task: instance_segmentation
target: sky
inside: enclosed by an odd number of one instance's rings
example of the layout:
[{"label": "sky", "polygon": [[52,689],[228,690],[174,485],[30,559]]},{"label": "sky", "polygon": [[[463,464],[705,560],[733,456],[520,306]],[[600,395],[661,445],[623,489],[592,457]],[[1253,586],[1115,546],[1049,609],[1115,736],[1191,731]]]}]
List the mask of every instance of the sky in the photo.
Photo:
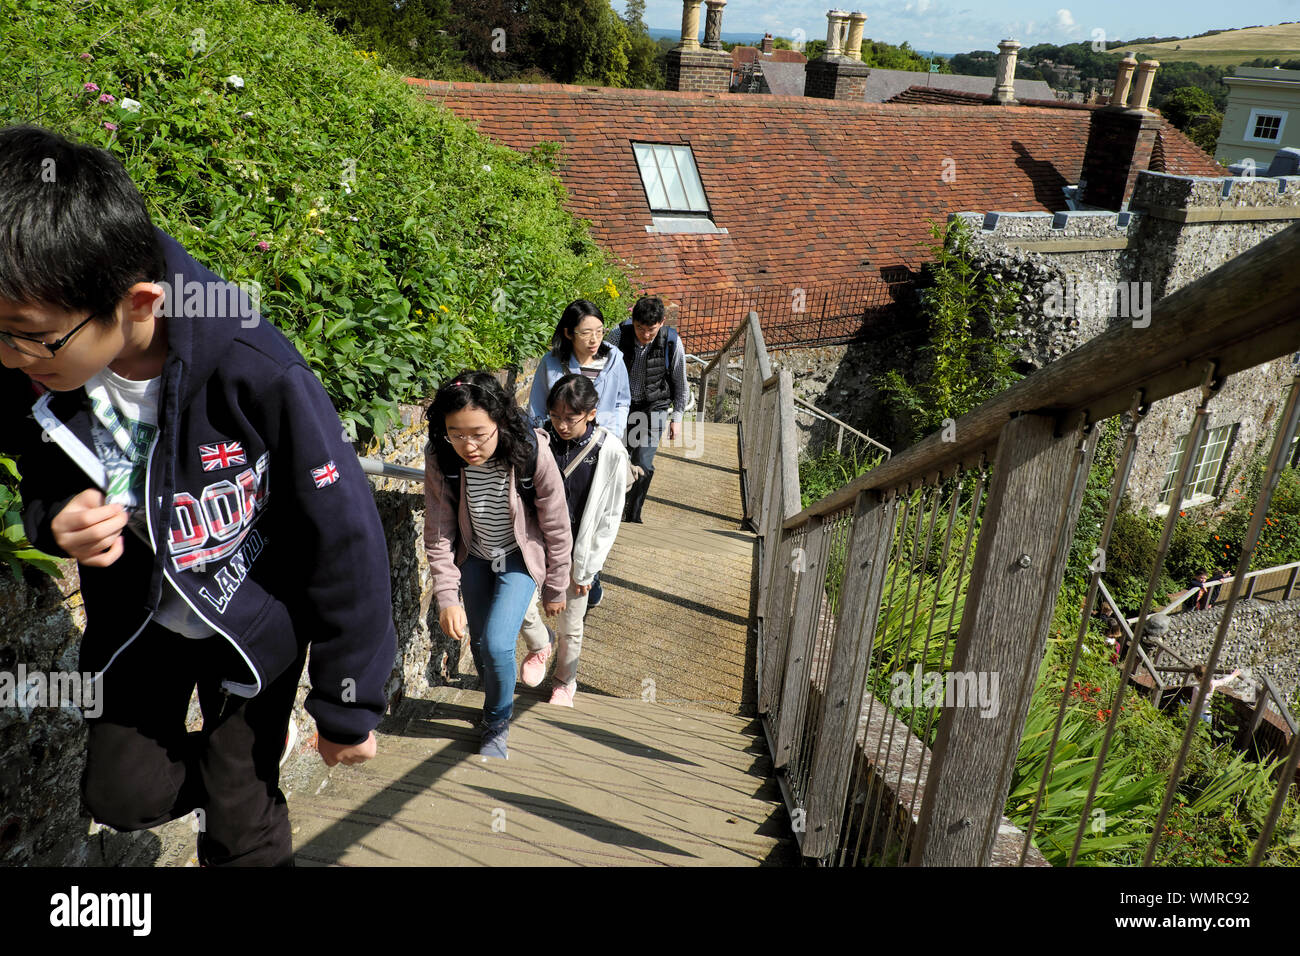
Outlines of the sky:
[{"label": "sky", "polygon": [[[836,8],[867,13],[866,37],[896,44],[906,40],[916,49],[953,53],[977,49],[994,50],[999,39],[1014,38],[1026,46],[1038,43],[1058,44],[1094,40],[1094,30],[1104,30],[1106,39],[1127,39],[1145,36],[1187,36],[1209,30],[1300,21],[1300,0],[1255,0],[1248,4],[1226,4],[1219,0],[1092,0],[1086,4],[1024,0],[902,0],[893,3],[879,2],[835,3],[831,0],[728,0],[723,16],[723,32],[774,34],[794,39],[825,39],[827,27],[826,11]],[[682,11],[681,0],[646,0],[645,20],[650,27],[680,30]],[[623,11],[625,0],[611,0],[616,11]]]}]

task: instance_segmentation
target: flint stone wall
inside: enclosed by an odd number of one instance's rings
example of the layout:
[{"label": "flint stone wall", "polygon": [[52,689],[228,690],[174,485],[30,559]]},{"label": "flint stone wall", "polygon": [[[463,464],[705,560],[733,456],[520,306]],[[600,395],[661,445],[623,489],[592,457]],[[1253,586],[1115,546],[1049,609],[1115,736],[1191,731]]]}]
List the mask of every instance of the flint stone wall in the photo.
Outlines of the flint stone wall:
[{"label": "flint stone wall", "polygon": [[[1300,690],[1300,600],[1274,602],[1253,600],[1237,601],[1232,621],[1220,654],[1219,668],[1242,668],[1242,675],[1222,688],[1247,703],[1255,703],[1260,675],[1266,674],[1284,697],[1294,702]],[[1224,610],[1222,605],[1203,611],[1191,611],[1170,616],[1170,629],[1160,638],[1192,662],[1204,662],[1208,659]],[[1276,713],[1278,709],[1270,703],[1270,710]]]}]

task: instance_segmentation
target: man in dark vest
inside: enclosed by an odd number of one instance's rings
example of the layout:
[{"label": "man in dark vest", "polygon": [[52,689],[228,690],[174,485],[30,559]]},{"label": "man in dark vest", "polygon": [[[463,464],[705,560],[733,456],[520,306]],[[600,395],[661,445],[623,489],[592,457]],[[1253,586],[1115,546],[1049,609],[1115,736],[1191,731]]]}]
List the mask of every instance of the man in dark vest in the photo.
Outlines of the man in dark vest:
[{"label": "man in dark vest", "polygon": [[683,412],[688,398],[684,347],[675,329],[664,326],[664,304],[659,297],[644,296],[635,303],[631,320],[623,322],[608,335],[607,340],[621,352],[627,367],[631,390],[631,404],[626,435],[626,442],[636,479],[628,491],[623,520],[640,523],[642,509],[654,471],[653,459],[665,430],[670,443],[681,436]]}]

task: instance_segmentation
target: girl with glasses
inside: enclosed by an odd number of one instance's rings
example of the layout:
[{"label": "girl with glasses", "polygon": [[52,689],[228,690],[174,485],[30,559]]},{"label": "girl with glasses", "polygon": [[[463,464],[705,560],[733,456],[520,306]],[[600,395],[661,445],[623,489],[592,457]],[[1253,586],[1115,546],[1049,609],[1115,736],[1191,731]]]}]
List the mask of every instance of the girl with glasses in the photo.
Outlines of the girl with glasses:
[{"label": "girl with glasses", "polygon": [[547,420],[547,397],[558,380],[567,374],[579,374],[591,379],[597,394],[596,422],[623,441],[631,399],[630,386],[626,368],[618,352],[603,340],[605,321],[600,309],[591,301],[579,299],[569,304],[562,313],[553,337],[551,349],[539,363],[529,398],[529,413],[535,426],[541,428]]},{"label": "girl with glasses", "polygon": [[513,708],[516,636],[538,587],[548,616],[564,611],[569,580],[572,543],[568,510],[558,466],[547,447],[547,432],[532,428],[512,398],[489,372],[464,371],[439,389],[428,411],[430,441],[426,453],[424,541],[439,610],[439,626],[449,637],[468,642],[485,691],[479,754],[507,759],[508,730]]},{"label": "girl with glasses", "polygon": [[[572,707],[576,688],[576,672],[583,639],[583,619],[593,581],[609,554],[618,531],[626,492],[630,458],[621,442],[596,422],[597,392],[590,379],[572,373],[559,379],[548,395],[550,449],[562,476],[573,543],[571,576],[566,601],[555,628],[557,634],[556,659],[550,703]],[[521,680],[528,686],[540,685],[553,648],[552,643],[533,650],[533,636],[543,629],[535,609],[531,604],[523,629],[531,651],[521,665]]]}]

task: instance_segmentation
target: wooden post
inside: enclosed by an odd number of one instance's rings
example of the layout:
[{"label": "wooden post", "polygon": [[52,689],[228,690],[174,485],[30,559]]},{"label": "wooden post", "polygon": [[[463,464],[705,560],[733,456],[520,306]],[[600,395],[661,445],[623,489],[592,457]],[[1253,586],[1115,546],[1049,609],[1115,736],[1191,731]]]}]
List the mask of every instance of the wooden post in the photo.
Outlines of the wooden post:
[{"label": "wooden post", "polygon": [[722,418],[722,406],[727,391],[729,380],[727,369],[728,361],[728,352],[724,350],[718,354],[718,363],[717,367],[718,381],[715,397],[713,420],[719,422]]},{"label": "wooden post", "polygon": [[793,612],[792,603],[797,585],[797,577],[792,568],[792,537],[783,534],[781,540],[772,550],[773,577],[769,592],[764,628],[764,650],[768,666],[759,689],[759,713],[770,713],[781,709],[781,691],[787,656],[785,649]]},{"label": "wooden post", "polygon": [[813,646],[812,636],[816,626],[824,588],[824,576],[828,538],[824,519],[820,515],[810,521],[802,553],[792,556],[799,570],[797,591],[790,626],[773,761],[775,768],[785,767],[795,750],[795,729],[809,693],[808,658]]},{"label": "wooden post", "polygon": [[764,463],[766,475],[761,505],[756,526],[762,537],[762,547],[763,563],[759,570],[759,591],[757,605],[757,615],[761,618],[766,617],[772,577],[770,572],[774,550],[779,540],[784,517],[781,513],[778,482],[781,478],[780,463],[776,456],[769,455]]},{"label": "wooden post", "polygon": [[812,762],[805,834],[801,852],[806,856],[820,859],[833,851],[842,820],[867,672],[875,636],[896,515],[897,499],[892,497],[885,503],[878,492],[863,492],[855,504],[852,532],[847,553],[841,602],[835,625],[835,635],[822,718]]},{"label": "wooden post", "polygon": [[1242,598],[1247,600],[1252,598],[1254,594],[1259,577],[1257,574],[1249,577],[1246,590]]},{"label": "wooden post", "polygon": [[1240,749],[1246,749],[1252,741],[1263,719],[1269,696],[1266,688],[1260,688],[1257,698],[1256,705],[1251,715],[1250,721],[1240,729],[1237,745]]},{"label": "wooden post", "polygon": [[[942,712],[910,863],[926,866],[986,866],[1009,789],[1014,757],[1020,742],[1082,496],[1082,481],[1074,482],[1080,464],[1075,434],[1055,438],[1056,420],[1046,415],[1021,415],[1002,428],[951,671],[976,675],[977,682],[999,680],[990,706],[947,706]],[[1091,442],[1083,465],[1091,460]]]},{"label": "wooden post", "polygon": [[1291,570],[1284,595],[1283,600],[1290,600],[1294,592],[1297,580],[1297,575],[1300,574],[1300,565],[1298,565]]}]

